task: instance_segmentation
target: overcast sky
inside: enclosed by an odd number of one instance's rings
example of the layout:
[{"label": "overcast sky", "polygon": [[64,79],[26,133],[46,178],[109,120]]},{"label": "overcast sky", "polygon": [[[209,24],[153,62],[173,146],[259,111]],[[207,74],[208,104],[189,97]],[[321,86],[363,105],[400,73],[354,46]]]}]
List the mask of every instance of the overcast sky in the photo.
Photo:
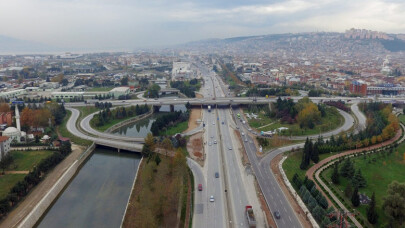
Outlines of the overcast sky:
[{"label": "overcast sky", "polygon": [[204,39],[292,32],[333,31],[342,32],[350,28],[363,28],[391,33],[405,33],[405,0],[288,0],[284,1],[276,0],[194,0],[190,1],[182,0],[0,0],[0,35],[8,36],[20,39],[35,41],[63,48],[85,48],[105,50],[110,49],[126,49],[169,45]]}]

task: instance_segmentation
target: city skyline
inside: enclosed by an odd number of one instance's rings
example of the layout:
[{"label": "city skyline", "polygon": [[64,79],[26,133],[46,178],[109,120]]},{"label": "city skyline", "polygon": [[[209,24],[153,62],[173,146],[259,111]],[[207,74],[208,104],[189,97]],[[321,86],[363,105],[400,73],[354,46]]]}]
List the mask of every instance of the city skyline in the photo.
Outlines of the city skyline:
[{"label": "city skyline", "polygon": [[67,50],[130,50],[137,48],[162,47],[213,38],[224,38],[242,36],[323,31],[328,32],[342,32],[353,27],[374,30],[389,33],[405,33],[405,25],[400,22],[405,21],[405,16],[401,14],[405,8],[405,4],[398,1],[384,1],[380,0],[366,1],[305,1],[293,0],[272,2],[257,0],[246,3],[242,1],[223,1],[219,3],[214,1],[164,1],[150,2],[121,0],[117,2],[85,0],[81,1],[18,0],[0,2],[0,24],[2,28],[1,36],[12,37],[17,39],[31,41]]}]

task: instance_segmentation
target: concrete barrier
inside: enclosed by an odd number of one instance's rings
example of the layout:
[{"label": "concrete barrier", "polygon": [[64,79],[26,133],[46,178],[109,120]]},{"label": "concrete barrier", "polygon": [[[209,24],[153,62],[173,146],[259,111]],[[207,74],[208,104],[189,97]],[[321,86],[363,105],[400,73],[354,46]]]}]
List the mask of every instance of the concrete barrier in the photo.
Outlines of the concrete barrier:
[{"label": "concrete barrier", "polygon": [[91,153],[95,147],[94,143],[84,151],[79,157],[62,175],[52,187],[27,216],[18,226],[20,228],[29,228],[34,226],[40,219],[44,214],[49,207],[58,197],[65,187],[76,173],[81,165]]}]

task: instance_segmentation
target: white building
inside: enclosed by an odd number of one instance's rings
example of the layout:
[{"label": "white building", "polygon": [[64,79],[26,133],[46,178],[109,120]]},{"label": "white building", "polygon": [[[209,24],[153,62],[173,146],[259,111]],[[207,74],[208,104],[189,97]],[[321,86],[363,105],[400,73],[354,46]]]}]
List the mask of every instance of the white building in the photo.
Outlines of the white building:
[{"label": "white building", "polygon": [[194,76],[193,72],[191,68],[191,63],[185,62],[173,62],[172,76],[172,80],[188,80],[193,78]]},{"label": "white building", "polygon": [[6,136],[0,136],[0,161],[10,150],[10,148],[11,138],[10,138]]},{"label": "white building", "polygon": [[113,95],[115,99],[118,99],[119,96],[128,95],[130,92],[130,88],[128,87],[116,87],[109,91],[109,93],[112,97]]},{"label": "white building", "polygon": [[18,97],[18,96],[26,94],[26,90],[24,89],[15,89],[17,90],[13,90],[2,92],[0,93],[0,97],[5,98],[11,98]]}]

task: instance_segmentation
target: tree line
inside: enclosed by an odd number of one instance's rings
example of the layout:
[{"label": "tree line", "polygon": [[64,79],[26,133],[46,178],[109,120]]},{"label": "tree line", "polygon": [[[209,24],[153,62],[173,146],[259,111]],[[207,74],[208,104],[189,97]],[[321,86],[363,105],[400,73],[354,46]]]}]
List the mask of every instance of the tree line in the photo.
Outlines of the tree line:
[{"label": "tree line", "polygon": [[180,122],[187,121],[189,118],[189,111],[184,112],[178,111],[174,112],[173,112],[162,114],[163,115],[157,117],[157,119],[153,122],[151,127],[151,131],[154,136],[158,136],[160,132],[164,131],[168,128],[175,125]]},{"label": "tree line", "polygon": [[344,101],[338,100],[340,101],[325,101],[324,104],[335,107],[349,113],[351,112],[351,109],[346,106]]},{"label": "tree line", "polygon": [[333,216],[329,218],[327,215],[334,211],[333,207],[329,207],[328,203],[326,199],[323,195],[316,187],[314,182],[306,177],[302,181],[296,172],[292,180],[293,187],[296,189],[303,202],[304,202],[316,221],[323,227],[328,227],[326,226],[337,219]]},{"label": "tree line", "polygon": [[140,106],[137,104],[136,106],[124,107],[118,107],[114,109],[111,110],[109,106],[100,110],[98,114],[95,114],[92,120],[91,119],[91,123],[98,127],[103,126],[107,124],[111,121],[117,119],[123,119],[128,117],[132,117],[143,114],[149,112],[150,107],[145,104]]},{"label": "tree line", "polygon": [[171,81],[170,84],[171,87],[174,88],[178,89],[182,93],[188,97],[194,98],[195,96],[195,91],[198,91],[200,88],[201,87],[197,79],[192,79],[189,81]]}]

